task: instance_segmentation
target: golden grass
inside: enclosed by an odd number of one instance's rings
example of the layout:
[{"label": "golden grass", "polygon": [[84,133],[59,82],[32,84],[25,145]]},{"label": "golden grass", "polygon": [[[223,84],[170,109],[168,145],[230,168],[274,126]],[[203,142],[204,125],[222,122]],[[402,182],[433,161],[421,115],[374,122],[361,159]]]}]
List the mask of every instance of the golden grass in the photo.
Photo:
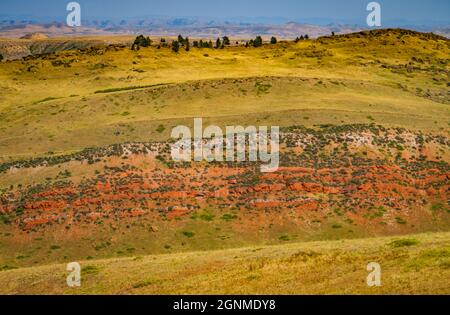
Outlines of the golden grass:
[{"label": "golden grass", "polygon": [[[449,294],[448,278],[450,280],[450,233],[431,233],[411,236],[318,242],[255,247],[214,251],[185,253],[80,262],[83,269],[82,276],[82,286],[78,288],[67,288],[65,265],[53,265],[4,271],[0,272],[0,293],[5,294],[199,294]],[[366,281],[368,273],[365,268],[370,261],[380,263],[382,270],[382,287],[368,287]]]},{"label": "golden grass", "polygon": [[[98,55],[73,52],[58,53],[55,60],[69,63],[70,67],[52,65],[52,60],[17,61],[0,64],[0,160],[21,159],[53,152],[69,152],[91,146],[100,146],[128,141],[157,140],[167,139],[172,125],[191,122],[193,117],[208,117],[216,124],[228,124],[246,117],[250,123],[287,125],[300,124],[311,126],[318,124],[366,123],[374,121],[385,125],[440,132],[448,129],[450,113],[447,104],[438,103],[436,98],[424,98],[416,92],[446,93],[446,75],[449,51],[448,41],[428,41],[409,35],[399,38],[397,34],[388,32],[384,36],[373,38],[341,38],[269,45],[259,48],[230,47],[222,50],[193,48],[190,52],[180,51],[177,55],[169,49],[144,48],[137,52],[127,49],[111,50]],[[424,60],[420,71],[407,72],[404,66],[410,63],[413,58]],[[258,90],[258,82],[272,85],[265,93]],[[166,133],[162,134],[155,131],[160,124],[166,125]],[[396,66],[397,70],[382,68],[381,65]],[[239,82],[247,78],[246,83]]]}]

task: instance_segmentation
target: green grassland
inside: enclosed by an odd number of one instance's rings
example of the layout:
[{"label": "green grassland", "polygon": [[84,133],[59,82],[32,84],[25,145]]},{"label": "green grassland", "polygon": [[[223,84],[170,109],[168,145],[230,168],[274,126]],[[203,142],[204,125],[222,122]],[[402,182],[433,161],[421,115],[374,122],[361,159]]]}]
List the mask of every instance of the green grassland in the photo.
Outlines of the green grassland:
[{"label": "green grassland", "polygon": [[[67,272],[64,264],[0,271],[0,294],[34,294],[38,293],[55,294],[184,294],[188,293],[193,294],[450,294],[448,280],[450,276],[450,233],[433,233],[403,237],[332,241],[253,247],[214,251],[196,252],[151,256],[136,256],[125,258],[81,261],[81,288],[69,288],[66,283]],[[381,287],[369,287],[366,282],[369,272],[365,269],[370,262],[380,263],[381,269]]]}]

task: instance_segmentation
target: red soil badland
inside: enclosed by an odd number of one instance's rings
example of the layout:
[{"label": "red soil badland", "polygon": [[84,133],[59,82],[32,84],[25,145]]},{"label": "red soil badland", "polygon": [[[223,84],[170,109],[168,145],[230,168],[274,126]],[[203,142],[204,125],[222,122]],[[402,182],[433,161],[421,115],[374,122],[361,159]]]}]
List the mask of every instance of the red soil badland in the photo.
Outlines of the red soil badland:
[{"label": "red soil badland", "polygon": [[[291,240],[304,240],[402,234],[449,229],[450,220],[448,204],[450,171],[448,163],[442,160],[449,157],[431,154],[449,146],[448,140],[440,136],[417,134],[404,130],[388,129],[371,125],[361,126],[325,127],[318,131],[297,127],[285,129],[282,135],[281,167],[275,173],[261,173],[255,163],[192,163],[178,164],[171,161],[168,143],[151,144],[139,143],[119,145],[54,160],[29,161],[28,166],[10,165],[5,172],[24,172],[31,168],[58,167],[61,171],[57,178],[35,185],[12,187],[1,194],[0,212],[9,229],[2,237],[4,245],[25,248],[37,239],[49,240],[62,246],[76,242],[89,242],[86,257],[101,257],[113,251],[120,253],[127,250],[134,252],[150,253],[199,248],[221,248],[243,244],[285,242]],[[71,175],[88,165],[96,170],[82,176]],[[58,258],[41,257],[44,261]],[[72,251],[66,250],[66,255],[70,257]]]}]

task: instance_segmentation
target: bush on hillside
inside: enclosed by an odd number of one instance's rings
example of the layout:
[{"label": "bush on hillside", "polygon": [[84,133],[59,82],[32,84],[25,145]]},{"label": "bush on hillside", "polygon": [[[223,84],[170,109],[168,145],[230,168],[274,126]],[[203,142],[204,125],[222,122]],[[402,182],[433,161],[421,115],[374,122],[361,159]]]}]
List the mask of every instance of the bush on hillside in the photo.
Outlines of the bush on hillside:
[{"label": "bush on hillside", "polygon": [[221,39],[223,39],[223,45],[225,46],[229,46],[231,43],[229,37],[225,36]]},{"label": "bush on hillside", "polygon": [[152,42],[152,40],[148,37],[144,37],[143,35],[139,35],[135,40],[132,46],[132,50],[139,50],[140,47],[147,47],[151,46]]},{"label": "bush on hillside", "polygon": [[262,46],[263,42],[262,38],[261,36],[257,36],[255,39],[254,41],[253,39],[253,45],[254,47],[258,47]]},{"label": "bush on hillside", "polygon": [[221,48],[222,44],[220,38],[217,38],[215,48],[217,49]]}]

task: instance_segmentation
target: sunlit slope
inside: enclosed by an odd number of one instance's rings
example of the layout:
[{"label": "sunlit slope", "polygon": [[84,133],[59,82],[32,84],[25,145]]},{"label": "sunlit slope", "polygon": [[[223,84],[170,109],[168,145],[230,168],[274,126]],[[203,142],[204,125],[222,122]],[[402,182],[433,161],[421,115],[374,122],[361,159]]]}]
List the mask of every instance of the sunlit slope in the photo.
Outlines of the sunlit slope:
[{"label": "sunlit slope", "polygon": [[448,40],[405,31],[382,31],[378,32],[264,46],[260,48],[228,47],[224,49],[195,49],[174,53],[168,48],[143,48],[136,52],[127,48],[113,47],[66,52],[39,58],[0,64],[0,153],[2,161],[52,153],[68,152],[84,148],[128,141],[143,141],[167,139],[172,125],[192,123],[192,117],[204,117],[217,124],[278,124],[284,126],[298,124],[310,126],[321,124],[366,123],[372,122],[415,129],[440,132],[448,128],[450,113],[448,106]]},{"label": "sunlit slope", "polygon": [[[69,288],[66,283],[67,272],[64,264],[0,271],[0,293],[5,294],[111,294],[310,294],[448,294],[450,289],[448,285],[450,274],[450,235],[445,233],[415,235],[401,238],[384,238],[292,244],[214,251],[101,260],[82,261],[81,288]],[[369,273],[366,269],[370,262],[380,263],[381,269],[381,287],[368,287],[366,280]]]}]

